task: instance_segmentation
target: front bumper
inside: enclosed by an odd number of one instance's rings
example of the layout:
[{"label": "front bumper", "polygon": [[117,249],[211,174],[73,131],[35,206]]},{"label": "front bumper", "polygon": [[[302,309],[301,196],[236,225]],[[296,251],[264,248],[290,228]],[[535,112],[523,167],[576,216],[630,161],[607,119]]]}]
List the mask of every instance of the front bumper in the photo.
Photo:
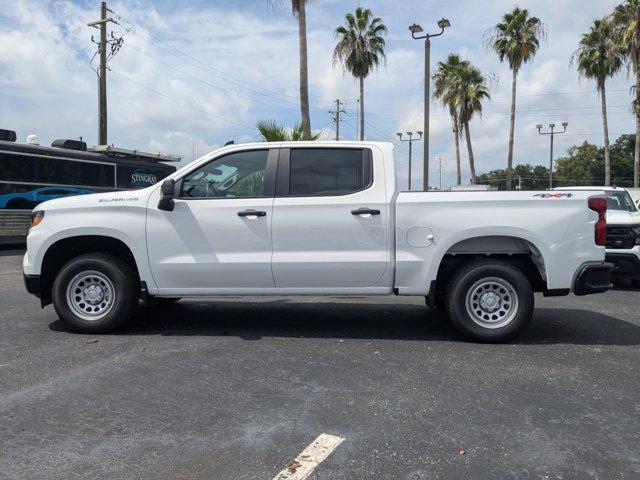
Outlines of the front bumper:
[{"label": "front bumper", "polygon": [[640,257],[633,253],[606,253],[606,261],[614,264],[614,269],[612,275],[613,279],[619,279],[640,280]]},{"label": "front bumper", "polygon": [[29,293],[34,295],[39,298],[41,297],[41,288],[40,275],[28,275],[23,273],[23,276],[26,289]]},{"label": "front bumper", "polygon": [[583,265],[575,278],[573,291],[575,295],[579,296],[604,292],[613,287],[611,280],[612,271],[614,267],[613,263],[605,262],[596,262]]}]

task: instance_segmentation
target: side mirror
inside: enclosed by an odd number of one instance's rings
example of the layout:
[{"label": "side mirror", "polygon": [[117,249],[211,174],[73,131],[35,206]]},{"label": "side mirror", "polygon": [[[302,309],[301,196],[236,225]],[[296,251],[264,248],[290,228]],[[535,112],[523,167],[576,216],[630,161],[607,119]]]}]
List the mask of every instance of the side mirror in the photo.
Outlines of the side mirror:
[{"label": "side mirror", "polygon": [[175,179],[167,179],[162,183],[161,188],[161,196],[157,207],[161,210],[169,211],[173,211],[175,203],[174,203],[176,184]]}]

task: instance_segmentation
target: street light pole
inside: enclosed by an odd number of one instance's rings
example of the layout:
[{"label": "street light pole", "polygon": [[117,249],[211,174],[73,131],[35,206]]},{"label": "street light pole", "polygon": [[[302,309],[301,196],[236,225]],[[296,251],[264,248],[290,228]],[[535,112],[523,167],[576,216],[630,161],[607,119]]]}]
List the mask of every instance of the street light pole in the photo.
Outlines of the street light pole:
[{"label": "street light pole", "polygon": [[556,134],[561,134],[566,132],[568,124],[568,122],[562,122],[563,130],[561,131],[555,131],[556,124],[549,124],[550,130],[549,132],[541,132],[543,125],[541,124],[536,125],[539,135],[550,135],[550,146],[549,169],[549,189],[553,189],[553,158],[554,136]]},{"label": "street light pole", "polygon": [[430,38],[442,35],[445,28],[450,27],[450,20],[443,18],[437,22],[440,32],[435,34],[416,35],[424,31],[421,26],[414,23],[409,28],[413,39],[425,39],[425,68],[424,91],[424,125],[423,129],[424,133],[423,164],[423,190],[428,192],[429,182],[429,139],[430,87],[430,47],[431,45]]},{"label": "street light pole", "polygon": [[[408,190],[411,190],[411,185],[412,185],[411,181],[412,163],[412,146],[413,140],[412,138],[413,132],[410,131],[405,133],[409,136],[409,139],[403,139],[402,136],[403,134],[401,132],[397,132],[398,138],[399,136],[399,141],[404,142],[409,142],[409,154],[408,177]],[[416,141],[421,139],[423,135],[423,132],[418,130],[417,133],[419,136]]]}]

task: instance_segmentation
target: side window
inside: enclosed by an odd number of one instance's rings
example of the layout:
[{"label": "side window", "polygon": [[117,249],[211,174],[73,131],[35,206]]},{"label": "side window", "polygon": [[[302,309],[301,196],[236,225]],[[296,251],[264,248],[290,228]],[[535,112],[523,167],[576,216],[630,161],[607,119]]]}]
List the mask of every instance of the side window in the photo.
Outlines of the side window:
[{"label": "side window", "polygon": [[233,153],[214,160],[187,175],[182,181],[181,197],[188,198],[225,198],[248,197],[264,197],[264,189],[268,150],[251,150],[242,152]]},{"label": "side window", "polygon": [[15,181],[32,182],[35,180],[34,173],[34,159],[27,156],[22,155],[0,154],[0,178],[5,181]]},{"label": "side window", "polygon": [[372,181],[371,159],[366,149],[310,148],[293,148],[290,152],[289,195],[296,196],[344,195],[362,190],[368,187]]}]

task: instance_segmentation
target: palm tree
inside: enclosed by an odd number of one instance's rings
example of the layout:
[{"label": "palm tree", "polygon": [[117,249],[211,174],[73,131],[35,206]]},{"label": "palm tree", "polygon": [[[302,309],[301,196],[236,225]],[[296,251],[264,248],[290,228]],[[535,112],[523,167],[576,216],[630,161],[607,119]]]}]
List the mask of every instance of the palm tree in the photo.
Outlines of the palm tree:
[{"label": "palm tree", "polygon": [[452,130],[454,139],[456,158],[456,179],[457,185],[461,185],[461,169],[459,139],[461,135],[460,132],[459,115],[458,92],[456,91],[457,85],[455,78],[462,62],[459,55],[455,54],[450,54],[445,62],[439,62],[436,71],[432,76],[433,84],[433,94],[435,98],[440,100],[444,106],[448,108],[452,124]]},{"label": "palm tree", "polygon": [[633,71],[635,75],[635,93],[636,97],[633,104],[636,117],[636,134],[634,158],[634,188],[639,188],[640,154],[640,108],[635,108],[636,105],[640,105],[640,0],[626,0],[615,8],[612,16],[616,27],[618,41],[630,62]]},{"label": "palm tree", "polygon": [[516,102],[516,89],[517,75],[523,64],[531,61],[538,50],[540,40],[546,36],[546,27],[538,18],[529,16],[528,10],[515,7],[512,11],[505,13],[501,21],[488,31],[485,37],[488,45],[497,53],[501,62],[506,59],[512,72],[512,90],[508,162],[506,174],[506,188],[511,190]]},{"label": "palm tree", "polygon": [[619,45],[615,42],[613,25],[609,18],[595,20],[588,33],[582,35],[578,48],[573,57],[579,71],[582,76],[596,81],[597,91],[600,92],[604,138],[605,186],[610,186],[611,180],[611,171],[608,127],[605,83],[607,78],[613,76],[622,66],[622,52]]},{"label": "palm tree", "polygon": [[482,113],[482,100],[489,97],[485,79],[480,70],[468,61],[462,60],[458,54],[450,54],[445,62],[439,62],[438,67],[432,78],[434,82],[434,97],[440,99],[444,105],[448,107],[452,122],[456,152],[457,178],[457,185],[461,183],[460,166],[459,137],[464,129],[468,153],[472,185],[478,181],[475,170],[475,160],[471,140],[469,124],[475,113]]},{"label": "palm tree", "polygon": [[281,125],[277,124],[275,120],[271,119],[261,120],[256,123],[256,126],[260,134],[262,140],[268,142],[292,141],[313,140],[317,140],[321,134],[320,132],[308,135],[305,133],[301,123],[297,123],[291,130]]},{"label": "palm tree", "polygon": [[[311,126],[309,101],[307,47],[306,18],[306,6],[312,0],[291,0],[292,11],[293,15],[298,21],[299,59],[300,100],[301,118],[301,125],[306,137],[311,136]],[[268,0],[268,4],[272,6],[281,5],[284,0]]]},{"label": "palm tree", "polygon": [[335,35],[338,41],[334,49],[333,56],[334,63],[340,63],[343,68],[359,80],[360,98],[359,106],[360,110],[360,140],[364,140],[364,92],[363,81],[380,62],[386,59],[384,50],[385,44],[383,36],[387,33],[387,28],[379,17],[372,18],[372,11],[367,8],[357,7],[354,14],[348,12],[345,16],[345,25],[336,28]]},{"label": "palm tree", "polygon": [[306,18],[306,4],[308,0],[292,0],[292,6],[293,14],[297,17],[298,21],[299,51],[300,77],[300,101],[302,124],[302,130],[305,137],[311,137],[311,127],[309,106],[308,81],[307,49]]},{"label": "palm tree", "polygon": [[482,100],[486,98],[490,99],[485,79],[480,70],[469,62],[465,61],[460,71],[460,85],[459,89],[460,93],[460,104],[459,111],[460,123],[464,128],[469,158],[471,177],[471,183],[475,184],[477,180],[475,169],[475,162],[471,140],[469,124],[475,113],[482,114]]}]

